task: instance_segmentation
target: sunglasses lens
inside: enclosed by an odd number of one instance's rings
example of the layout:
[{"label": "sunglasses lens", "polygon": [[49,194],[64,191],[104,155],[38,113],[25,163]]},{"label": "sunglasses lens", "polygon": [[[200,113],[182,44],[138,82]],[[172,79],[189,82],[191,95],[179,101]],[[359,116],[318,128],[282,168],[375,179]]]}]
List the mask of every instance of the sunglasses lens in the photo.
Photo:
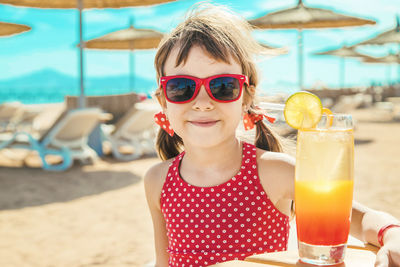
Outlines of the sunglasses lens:
[{"label": "sunglasses lens", "polygon": [[240,94],[240,83],[237,78],[231,77],[220,77],[214,79],[210,81],[209,85],[212,95],[218,100],[225,101],[229,101],[236,100]]},{"label": "sunglasses lens", "polygon": [[189,100],[193,97],[196,88],[196,84],[195,81],[187,78],[175,78],[170,80],[169,80],[166,85],[166,95],[167,99],[173,102],[183,102]]}]

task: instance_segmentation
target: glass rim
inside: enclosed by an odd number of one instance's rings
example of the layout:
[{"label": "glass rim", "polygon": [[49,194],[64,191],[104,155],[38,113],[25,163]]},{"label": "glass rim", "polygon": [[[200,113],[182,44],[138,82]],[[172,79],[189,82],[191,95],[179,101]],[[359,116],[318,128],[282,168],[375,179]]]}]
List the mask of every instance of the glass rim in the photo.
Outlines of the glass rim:
[{"label": "glass rim", "polygon": [[352,119],[353,116],[351,114],[345,113],[336,113],[328,114],[324,113],[321,115],[321,119],[323,117],[347,117]]},{"label": "glass rim", "polygon": [[335,113],[331,114],[322,114],[322,115],[319,122],[315,125],[314,129],[318,131],[342,131],[353,130],[354,128],[354,122],[353,118],[351,114],[339,113]]}]

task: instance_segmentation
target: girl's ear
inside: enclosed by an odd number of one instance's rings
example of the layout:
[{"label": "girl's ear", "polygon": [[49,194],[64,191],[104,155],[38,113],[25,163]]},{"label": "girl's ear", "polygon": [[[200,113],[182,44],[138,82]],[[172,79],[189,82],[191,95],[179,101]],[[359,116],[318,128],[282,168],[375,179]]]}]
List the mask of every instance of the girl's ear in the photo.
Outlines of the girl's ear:
[{"label": "girl's ear", "polygon": [[155,95],[157,99],[157,100],[164,111],[165,111],[166,107],[166,100],[160,87],[155,93]]},{"label": "girl's ear", "polygon": [[255,94],[255,87],[252,85],[250,85],[245,88],[243,96],[243,109],[244,111],[248,111],[250,107],[253,102],[253,101]]}]

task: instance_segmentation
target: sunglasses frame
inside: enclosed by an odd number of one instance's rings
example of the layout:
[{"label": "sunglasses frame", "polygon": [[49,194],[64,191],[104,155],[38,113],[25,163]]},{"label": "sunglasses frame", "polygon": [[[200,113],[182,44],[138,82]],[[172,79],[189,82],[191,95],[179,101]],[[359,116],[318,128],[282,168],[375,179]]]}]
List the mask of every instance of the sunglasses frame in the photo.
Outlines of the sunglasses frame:
[{"label": "sunglasses frame", "polygon": [[[243,89],[243,84],[247,84],[249,87],[249,80],[246,75],[238,74],[219,74],[221,75],[216,75],[205,78],[199,78],[192,76],[184,75],[164,76],[160,78],[160,83],[166,99],[169,102],[177,104],[181,104],[190,102],[195,99],[199,92],[202,85],[206,88],[207,93],[214,101],[224,103],[233,102],[237,100],[241,97]],[[220,100],[214,97],[209,86],[210,81],[217,78],[221,78],[222,77],[227,77],[236,78],[239,83],[239,95],[235,99],[231,100]],[[176,78],[186,78],[195,81],[196,86],[195,91],[190,99],[183,101],[173,101],[167,97],[166,86],[169,81]]]}]

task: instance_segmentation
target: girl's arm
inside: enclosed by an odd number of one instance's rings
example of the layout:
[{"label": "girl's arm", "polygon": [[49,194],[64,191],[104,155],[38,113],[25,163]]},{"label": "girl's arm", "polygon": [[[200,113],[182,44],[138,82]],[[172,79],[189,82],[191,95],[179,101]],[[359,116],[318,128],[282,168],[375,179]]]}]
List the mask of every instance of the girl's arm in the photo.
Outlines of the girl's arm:
[{"label": "girl's arm", "polygon": [[144,183],[147,202],[149,207],[152,219],[153,224],[154,236],[156,259],[155,267],[167,267],[168,265],[169,255],[167,251],[168,245],[168,239],[166,231],[166,224],[163,215],[161,211],[160,202],[160,197],[164,179],[161,179],[162,175],[161,167],[160,165],[156,165],[147,172],[144,177]]},{"label": "girl's arm", "polygon": [[[392,224],[400,224],[399,220],[385,212],[377,211],[366,207],[359,203],[353,201],[352,217],[351,220],[350,234],[355,237],[361,240],[372,244],[379,247],[378,234],[380,230],[387,225]],[[386,230],[383,236],[383,242],[384,246],[380,248],[379,252],[378,252],[375,266],[391,266],[390,262],[395,266],[400,266],[400,227],[394,227]]]}]

